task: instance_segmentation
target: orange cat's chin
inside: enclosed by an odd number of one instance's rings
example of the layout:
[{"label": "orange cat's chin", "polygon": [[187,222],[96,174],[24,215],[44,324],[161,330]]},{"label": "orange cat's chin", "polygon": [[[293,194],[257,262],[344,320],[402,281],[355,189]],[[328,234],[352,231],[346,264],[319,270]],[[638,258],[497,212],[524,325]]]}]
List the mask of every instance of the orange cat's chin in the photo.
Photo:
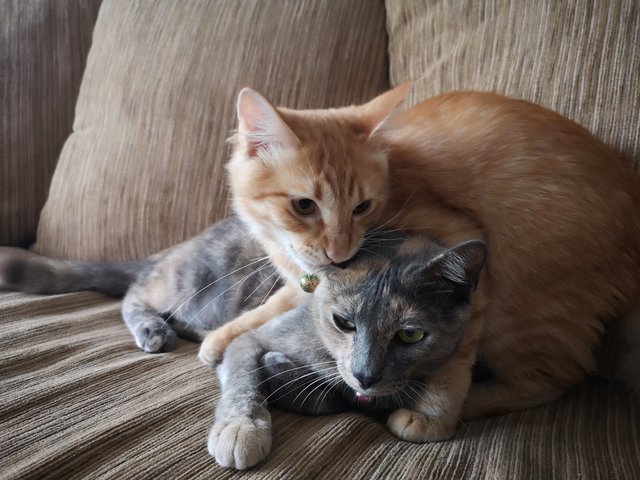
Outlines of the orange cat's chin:
[{"label": "orange cat's chin", "polygon": [[313,272],[327,265],[330,265],[332,262],[328,259],[324,262],[320,263],[312,262],[306,260],[301,257],[294,252],[292,252],[291,256],[291,260],[301,269],[306,272]]}]

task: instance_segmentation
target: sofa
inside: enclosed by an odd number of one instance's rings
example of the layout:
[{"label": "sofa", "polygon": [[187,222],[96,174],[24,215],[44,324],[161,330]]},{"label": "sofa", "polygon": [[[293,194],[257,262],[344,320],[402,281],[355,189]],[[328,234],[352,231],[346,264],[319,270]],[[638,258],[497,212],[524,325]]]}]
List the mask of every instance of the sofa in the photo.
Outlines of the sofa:
[{"label": "sofa", "polygon": [[[223,168],[230,152],[226,140],[234,126],[235,96],[242,86],[254,86],[277,104],[298,108],[321,108],[362,102],[393,85],[412,79],[416,85],[406,105],[450,89],[490,90],[536,102],[570,117],[619,150],[637,169],[640,162],[640,8],[635,0],[608,2],[533,0],[180,0],[2,0],[0,8],[0,245],[27,248],[54,257],[90,260],[119,260],[143,257],[191,237],[211,223],[230,214]],[[0,300],[0,479],[64,478],[171,479],[339,479],[457,479],[640,478],[640,404],[627,388],[604,375],[594,376],[557,401],[532,409],[461,424],[453,440],[421,445],[400,441],[387,431],[382,419],[355,412],[315,418],[278,410],[273,413],[273,450],[267,460],[245,473],[220,468],[206,451],[206,439],[219,393],[214,372],[197,361],[197,344],[180,340],[175,352],[151,355],[138,350],[120,318],[120,301],[90,292],[45,296],[1,291]]]}]

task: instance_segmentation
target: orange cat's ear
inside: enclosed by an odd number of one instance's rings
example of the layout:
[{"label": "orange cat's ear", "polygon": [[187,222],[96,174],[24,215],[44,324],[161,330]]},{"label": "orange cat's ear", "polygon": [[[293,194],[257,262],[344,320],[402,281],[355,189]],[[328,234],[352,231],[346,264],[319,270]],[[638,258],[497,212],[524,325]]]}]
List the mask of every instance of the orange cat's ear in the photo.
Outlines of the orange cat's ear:
[{"label": "orange cat's ear", "polygon": [[286,124],[276,109],[269,101],[255,90],[245,87],[239,94],[237,102],[238,132],[240,143],[248,148],[250,155],[255,155],[257,150],[261,147],[265,148],[274,147],[294,147],[298,141],[296,136]]},{"label": "orange cat's ear", "polygon": [[362,125],[368,134],[373,134],[385,121],[405,99],[409,94],[413,87],[413,82],[406,82],[378,96],[360,107]]}]

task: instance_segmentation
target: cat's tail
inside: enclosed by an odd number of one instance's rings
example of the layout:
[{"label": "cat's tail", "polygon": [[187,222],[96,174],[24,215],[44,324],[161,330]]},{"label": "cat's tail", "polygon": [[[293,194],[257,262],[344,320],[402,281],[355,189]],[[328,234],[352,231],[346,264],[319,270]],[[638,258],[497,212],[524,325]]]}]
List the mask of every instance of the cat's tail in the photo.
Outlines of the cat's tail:
[{"label": "cat's tail", "polygon": [[62,260],[42,256],[19,248],[1,247],[0,252],[0,289],[16,290],[29,293],[48,294],[68,293],[86,290],[94,290],[113,297],[122,297],[141,271],[147,268],[153,263],[151,259],[140,260],[125,262],[89,262]]}]

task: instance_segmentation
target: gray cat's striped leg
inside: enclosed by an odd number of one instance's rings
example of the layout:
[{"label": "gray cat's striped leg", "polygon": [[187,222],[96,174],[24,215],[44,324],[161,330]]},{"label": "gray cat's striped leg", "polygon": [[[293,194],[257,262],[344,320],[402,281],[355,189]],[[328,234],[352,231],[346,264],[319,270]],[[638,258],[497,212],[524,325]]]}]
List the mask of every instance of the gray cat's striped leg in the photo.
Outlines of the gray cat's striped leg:
[{"label": "gray cat's striped leg", "polygon": [[153,353],[166,352],[173,350],[177,342],[177,336],[175,332],[167,322],[161,317],[159,313],[142,299],[134,285],[124,297],[122,307],[122,316],[125,323],[131,333],[134,337],[136,345],[145,352]]}]

